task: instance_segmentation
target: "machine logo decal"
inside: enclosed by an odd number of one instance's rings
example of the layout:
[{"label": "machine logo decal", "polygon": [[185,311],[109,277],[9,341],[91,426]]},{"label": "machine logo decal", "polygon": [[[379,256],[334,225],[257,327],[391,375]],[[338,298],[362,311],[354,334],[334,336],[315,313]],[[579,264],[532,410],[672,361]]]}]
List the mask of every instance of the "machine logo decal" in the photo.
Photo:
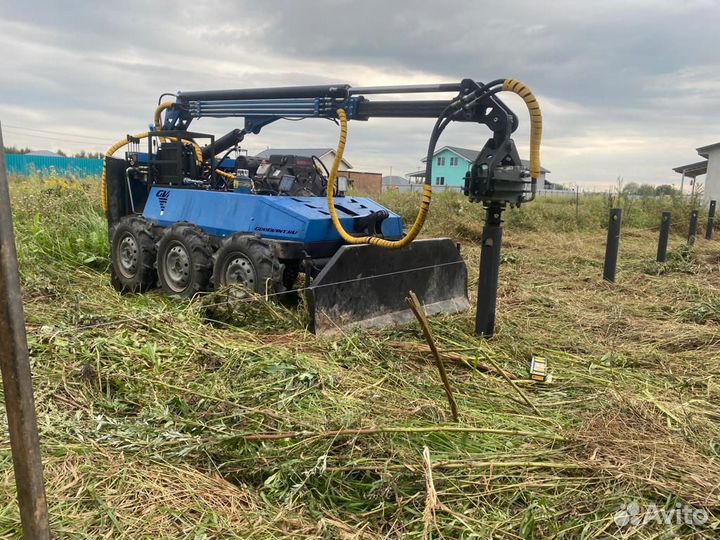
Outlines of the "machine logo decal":
[{"label": "machine logo decal", "polygon": [[160,209],[160,216],[164,215],[166,207],[170,194],[170,190],[158,190],[156,193],[156,197],[158,198]]},{"label": "machine logo decal", "polygon": [[267,232],[281,234],[294,235],[298,234],[298,230],[283,229],[267,227],[256,226],[254,230],[262,232]]}]

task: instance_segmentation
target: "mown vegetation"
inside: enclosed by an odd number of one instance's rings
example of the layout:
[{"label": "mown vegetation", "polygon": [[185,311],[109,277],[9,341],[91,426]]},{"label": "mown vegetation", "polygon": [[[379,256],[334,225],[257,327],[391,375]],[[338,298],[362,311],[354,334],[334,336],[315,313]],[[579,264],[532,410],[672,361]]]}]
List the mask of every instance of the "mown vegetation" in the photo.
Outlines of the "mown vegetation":
[{"label": "mown vegetation", "polygon": [[[508,213],[496,337],[487,342],[473,337],[473,313],[431,318],[458,402],[461,432],[451,423],[446,398],[418,325],[376,331],[358,331],[333,339],[319,339],[305,332],[303,312],[260,301],[237,305],[237,325],[210,320],[204,298],[182,303],[159,295],[120,296],[109,287],[107,239],[96,182],[14,180],[12,193],[52,528],[57,537],[168,538],[175,537],[478,538],[715,537],[720,523],[720,411],[717,406],[720,395],[720,243],[700,241],[689,250],[680,234],[672,236],[669,263],[654,264],[659,211],[672,209],[677,234],[685,229],[689,207],[675,199],[619,200],[625,210],[620,270],[615,286],[601,281],[607,209],[612,202],[603,197],[581,199],[578,222],[573,199],[543,199]],[[437,195],[425,234],[451,236],[463,242],[474,293],[476,286],[482,211],[454,194]],[[671,510],[685,503],[710,514],[705,525],[615,525],[615,512],[632,501]],[[4,437],[0,451],[0,537],[20,536],[8,440]],[[544,384],[529,382],[528,367],[532,355],[546,356],[553,378]],[[409,195],[385,194],[381,200],[410,218],[418,202]],[[506,371],[541,412],[539,416],[492,367],[493,361]]]}]

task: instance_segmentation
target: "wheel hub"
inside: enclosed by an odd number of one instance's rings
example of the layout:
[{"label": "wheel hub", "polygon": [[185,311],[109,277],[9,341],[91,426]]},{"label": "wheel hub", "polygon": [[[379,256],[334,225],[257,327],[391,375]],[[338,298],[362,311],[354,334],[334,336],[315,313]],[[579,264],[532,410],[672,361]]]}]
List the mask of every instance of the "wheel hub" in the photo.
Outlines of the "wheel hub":
[{"label": "wheel hub", "polygon": [[119,248],[118,269],[123,276],[124,277],[129,279],[134,277],[137,273],[138,257],[138,250],[137,243],[133,235],[128,233],[123,236],[120,242]]},{"label": "wheel hub", "polygon": [[238,284],[242,285],[251,290],[255,290],[256,277],[254,268],[250,260],[243,255],[238,253],[232,256],[226,268],[225,275],[225,281],[227,285]]},{"label": "wheel hub", "polygon": [[164,257],[163,272],[166,282],[171,289],[176,292],[181,292],[187,287],[190,277],[190,258],[184,246],[178,242],[173,242]]}]

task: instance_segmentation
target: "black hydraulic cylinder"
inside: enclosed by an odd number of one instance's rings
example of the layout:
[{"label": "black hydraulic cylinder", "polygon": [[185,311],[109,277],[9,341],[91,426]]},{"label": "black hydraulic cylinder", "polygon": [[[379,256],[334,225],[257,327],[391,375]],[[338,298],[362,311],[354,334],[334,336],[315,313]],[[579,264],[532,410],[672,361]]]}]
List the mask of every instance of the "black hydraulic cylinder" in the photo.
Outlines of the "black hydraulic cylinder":
[{"label": "black hydraulic cylinder", "polygon": [[671,212],[662,212],[660,231],[656,261],[659,262],[666,262],[667,258],[667,249],[671,223]]},{"label": "black hydraulic cylinder", "polygon": [[476,336],[491,337],[494,333],[496,313],[497,295],[502,237],[502,215],[503,207],[499,204],[492,204],[486,208],[486,216],[482,239],[480,262],[480,268],[475,329]]},{"label": "black hydraulic cylinder", "polygon": [[178,100],[191,101],[238,100],[263,99],[282,99],[328,97],[343,98],[347,96],[349,85],[343,84],[335,85],[283,87],[244,89],[198,91],[177,92]]},{"label": "black hydraulic cylinder", "polygon": [[428,93],[445,92],[457,92],[462,88],[462,83],[440,83],[438,84],[412,85],[378,86],[358,87],[352,87],[350,90],[350,95],[388,94]]},{"label": "black hydraulic cylinder", "polygon": [[619,250],[620,237],[622,214],[622,209],[618,208],[612,208],[610,212],[603,274],[603,278],[607,281],[614,283],[616,274],[618,254]]},{"label": "black hydraulic cylinder", "polygon": [[447,107],[450,103],[450,100],[418,100],[414,101],[360,101],[357,106],[356,117],[377,117],[400,118],[437,118]]},{"label": "black hydraulic cylinder", "polygon": [[698,222],[698,210],[693,210],[691,213],[688,234],[687,246],[693,246],[695,242],[696,238]]},{"label": "black hydraulic cylinder", "polygon": [[711,240],[713,237],[715,224],[716,204],[716,200],[711,200],[708,213],[708,219],[705,237],[707,240]]},{"label": "black hydraulic cylinder", "polygon": [[210,145],[203,147],[202,151],[203,159],[206,160],[227,150],[234,146],[243,140],[245,133],[243,129],[236,128],[215,141],[214,145]]}]

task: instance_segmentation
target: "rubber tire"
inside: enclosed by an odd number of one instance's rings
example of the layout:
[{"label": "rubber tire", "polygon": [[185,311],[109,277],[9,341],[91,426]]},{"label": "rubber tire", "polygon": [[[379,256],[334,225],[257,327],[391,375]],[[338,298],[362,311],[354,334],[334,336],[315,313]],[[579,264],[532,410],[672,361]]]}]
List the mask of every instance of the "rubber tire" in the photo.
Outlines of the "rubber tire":
[{"label": "rubber tire", "polygon": [[[114,227],[111,237],[111,259],[112,263],[111,278],[111,284],[119,293],[138,293],[143,292],[157,285],[157,274],[155,269],[156,257],[156,243],[153,224],[141,217],[135,216],[123,216]],[[121,239],[128,234],[132,235],[138,249],[136,270],[135,274],[129,277],[124,275],[119,269],[120,243]]]},{"label": "rubber tire", "polygon": [[[177,223],[166,230],[157,245],[157,274],[162,289],[169,295],[182,298],[192,298],[196,293],[208,291],[213,264],[213,254],[209,238],[203,231],[196,226],[188,223]],[[189,274],[187,286],[181,291],[175,290],[167,281],[164,273],[163,262],[168,251],[174,243],[179,243],[187,253],[189,260]]]},{"label": "rubber tire", "polygon": [[228,285],[225,278],[226,266],[239,253],[249,260],[253,266],[256,278],[252,287],[247,287],[257,294],[280,293],[286,291],[283,283],[284,265],[280,264],[272,247],[258,236],[239,233],[224,239],[214,257],[213,283],[217,290]]}]

